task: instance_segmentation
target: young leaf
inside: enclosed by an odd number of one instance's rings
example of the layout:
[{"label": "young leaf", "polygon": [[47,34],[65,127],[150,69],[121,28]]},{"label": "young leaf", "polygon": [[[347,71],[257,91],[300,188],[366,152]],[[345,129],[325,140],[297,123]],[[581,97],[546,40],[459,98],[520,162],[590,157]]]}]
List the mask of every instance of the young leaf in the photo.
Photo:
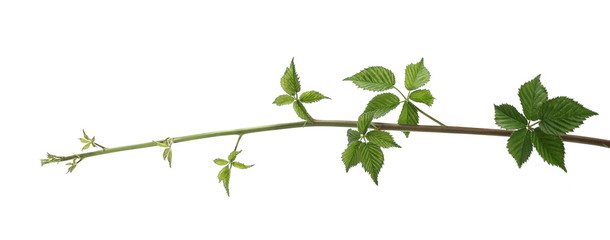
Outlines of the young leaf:
[{"label": "young leaf", "polygon": [[422,58],[419,63],[414,64],[410,64],[406,67],[405,72],[405,87],[409,90],[414,90],[419,88],[425,85],[430,79],[430,73],[424,65],[424,59]]},{"label": "young leaf", "polygon": [[519,93],[518,93],[523,110],[524,113],[527,118],[532,121],[540,119],[540,108],[544,102],[546,102],[548,98],[548,94],[547,91],[540,81],[540,74],[532,80],[522,85],[519,89]]},{"label": "young leaf", "polygon": [[221,169],[218,175],[219,182],[221,182],[222,180],[225,189],[228,196],[230,196],[229,189],[229,183],[231,171],[228,165]]},{"label": "young leaf", "polygon": [[84,145],[84,147],[80,150],[82,151],[88,149],[91,145],[91,143],[88,143]]},{"label": "young leaf", "polygon": [[231,161],[231,162],[235,160],[238,154],[239,154],[243,151],[241,150],[239,151],[232,151],[228,156],[229,161]]},{"label": "young leaf", "polygon": [[507,104],[503,104],[499,105],[494,105],[495,111],[495,121],[498,126],[502,128],[510,130],[513,129],[518,129],[525,128],[528,123],[527,119],[520,113],[518,111],[514,106]]},{"label": "young leaf", "polygon": [[215,164],[222,166],[226,165],[230,162],[229,161],[222,159],[218,158],[214,160],[213,160]]},{"label": "young leaf", "polygon": [[293,102],[293,108],[296,113],[300,118],[309,122],[312,122],[313,120],[303,105],[300,101],[297,101]]},{"label": "young leaf", "polygon": [[526,129],[522,129],[512,133],[507,143],[507,148],[509,152],[513,157],[516,161],[519,167],[520,168],[528,159],[531,154],[533,148],[532,141],[532,132]]},{"label": "young leaf", "polygon": [[[419,116],[417,110],[417,108],[410,102],[404,102],[403,107],[399,117],[398,122],[400,124],[413,125],[417,125],[419,122]],[[408,137],[410,132],[406,131],[402,133],[404,133],[406,137]]]},{"label": "young leaf", "polygon": [[167,148],[170,146],[165,142],[167,141],[153,141],[157,146],[165,148]]},{"label": "young leaf", "polygon": [[168,148],[169,152],[168,150],[168,153],[167,159],[168,161],[170,169],[172,166],[172,162],[173,150],[172,152],[171,148]]},{"label": "young leaf", "polygon": [[366,135],[366,139],[372,143],[373,143],[383,148],[387,148],[394,147],[400,148],[400,147],[394,140],[392,136],[389,132],[382,131],[376,130],[375,130],[368,132]]},{"label": "young leaf", "polygon": [[384,93],[376,96],[371,99],[367,105],[364,111],[366,113],[370,112],[373,114],[373,118],[379,118],[385,115],[397,107],[400,103],[400,99],[395,95],[391,93]]},{"label": "young leaf", "polygon": [[323,99],[331,99],[316,91],[308,91],[303,93],[302,93],[299,98],[301,102],[306,103],[311,103],[319,101]]},{"label": "young leaf", "polygon": [[532,135],[532,141],[534,146],[541,157],[548,163],[552,165],[557,166],[561,168],[567,172],[564,161],[564,157],[565,153],[564,145],[562,139],[558,136],[547,134],[543,132],[540,128],[536,128]]},{"label": "young leaf", "polygon": [[234,162],[233,161],[232,166],[240,169],[246,169],[251,167],[255,165],[246,165],[242,163],[238,162]]},{"label": "young leaf", "polygon": [[79,138],[79,139],[81,142],[82,143],[88,143],[91,141],[83,138]]},{"label": "young leaf", "polygon": [[348,145],[355,141],[357,141],[361,138],[361,134],[357,131],[350,129],[348,129],[347,132],[348,141]]},{"label": "young leaf", "polygon": [[285,92],[289,95],[294,95],[298,92],[300,91],[300,84],[298,75],[297,75],[294,63],[294,58],[293,58],[288,68],[286,68],[285,72],[282,78],[281,79],[281,86]]},{"label": "young leaf", "polygon": [[430,91],[425,89],[423,90],[418,90],[414,91],[409,94],[409,98],[414,101],[426,104],[426,105],[431,106],[433,103],[435,98],[432,96]]},{"label": "young leaf", "polygon": [[82,130],[84,139],[89,140],[90,140],[89,136],[87,135],[84,129]]},{"label": "young leaf", "polygon": [[553,135],[558,135],[565,134],[572,131],[580,126],[586,118],[596,115],[598,114],[586,108],[579,103],[567,97],[557,97],[546,102],[541,106],[540,129],[545,133]]},{"label": "young leaf", "polygon": [[343,80],[346,81],[351,81],[357,86],[363,89],[371,91],[382,91],[387,90],[393,87],[395,83],[395,79],[394,74],[390,70],[383,67],[376,66],[367,68],[352,76]]},{"label": "young leaf", "polygon": [[371,113],[364,113],[360,115],[358,119],[357,125],[359,133],[364,134],[366,133],[368,129],[371,124],[373,118],[373,114]]},{"label": "young leaf", "polygon": [[170,148],[166,148],[165,150],[164,148],[163,155],[163,159],[166,160],[167,160],[168,157],[170,152],[171,152],[171,149]]},{"label": "young leaf", "polygon": [[382,151],[380,147],[373,143],[369,142],[368,143],[364,143],[359,146],[359,152],[360,160],[365,171],[369,173],[373,181],[378,185],[378,175],[383,165],[384,161],[384,156]]},{"label": "young leaf", "polygon": [[360,164],[359,155],[359,151],[360,147],[363,143],[359,141],[353,141],[355,142],[351,142],[342,154],[342,160],[345,165],[346,169],[346,172],[348,172],[350,168],[356,166],[359,162]]},{"label": "young leaf", "polygon": [[274,100],[273,104],[275,104],[279,106],[284,105],[290,104],[294,102],[295,99],[291,96],[287,95],[280,95]]}]

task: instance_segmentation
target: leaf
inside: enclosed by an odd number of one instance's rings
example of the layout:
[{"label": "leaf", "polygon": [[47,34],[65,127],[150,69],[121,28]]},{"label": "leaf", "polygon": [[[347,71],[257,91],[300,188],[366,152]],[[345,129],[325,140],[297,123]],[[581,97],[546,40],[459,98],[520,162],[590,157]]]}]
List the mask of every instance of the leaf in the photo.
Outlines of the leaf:
[{"label": "leaf", "polygon": [[242,163],[238,162],[234,162],[233,161],[232,166],[240,169],[246,169],[251,167],[255,165],[246,165]]},{"label": "leaf", "polygon": [[291,96],[287,95],[280,95],[274,100],[273,104],[275,104],[279,106],[285,105],[293,103],[295,99]]},{"label": "leaf", "polygon": [[171,149],[170,148],[166,148],[165,150],[164,148],[163,155],[163,159],[166,160],[167,160],[168,157],[170,152],[171,152]]},{"label": "leaf", "polygon": [[313,120],[303,105],[300,101],[295,101],[293,104],[293,108],[296,113],[298,117],[309,122],[312,122]]},{"label": "leaf", "polygon": [[231,161],[231,162],[235,160],[238,154],[239,154],[243,151],[241,150],[239,151],[232,151],[228,156],[229,161]]},{"label": "leaf", "polygon": [[165,142],[167,141],[153,141],[157,146],[165,148],[167,148],[170,146]]},{"label": "leaf", "polygon": [[400,147],[394,140],[394,139],[390,133],[385,131],[374,130],[369,132],[366,135],[367,140],[381,147],[386,148],[395,147],[400,148]]},{"label": "leaf", "polygon": [[430,91],[428,90],[418,90],[411,92],[409,95],[409,99],[410,99],[417,102],[423,103],[429,106],[431,106],[433,103],[435,98],[432,96]]},{"label": "leaf", "polygon": [[414,64],[410,64],[406,67],[405,72],[405,87],[409,90],[414,90],[419,88],[425,85],[430,79],[430,73],[424,65],[424,59],[422,58],[419,63]]},{"label": "leaf", "polygon": [[224,187],[228,196],[230,196],[229,189],[229,183],[231,171],[228,165],[221,169],[218,175],[219,182],[223,182]]},{"label": "leaf", "polygon": [[590,110],[574,100],[566,97],[558,97],[548,101],[541,106],[540,129],[544,132],[553,135],[558,135],[565,134],[572,131],[582,125],[584,120],[592,116],[597,115],[597,113]]},{"label": "leaf", "polygon": [[393,73],[388,69],[378,66],[367,68],[352,76],[343,80],[346,81],[351,81],[357,86],[363,89],[371,91],[382,91],[387,90],[395,86],[395,78]]},{"label": "leaf", "polygon": [[526,162],[531,154],[533,148],[532,141],[532,132],[526,129],[522,129],[512,133],[507,143],[507,148],[509,152],[517,162],[519,168]]},{"label": "leaf", "polygon": [[213,160],[215,164],[223,166],[228,164],[229,162],[229,161],[222,159],[218,158],[214,160]]},{"label": "leaf", "polygon": [[355,166],[360,162],[359,157],[359,151],[360,145],[364,144],[363,143],[359,141],[354,141],[349,144],[342,154],[342,160],[346,168],[346,172],[348,172],[350,168]]},{"label": "leaf", "polygon": [[358,119],[357,125],[359,133],[364,134],[366,133],[368,129],[371,124],[373,118],[373,114],[371,113],[364,113],[360,115]]},{"label": "leaf", "polygon": [[91,143],[86,143],[88,144],[85,144],[81,150],[82,151],[88,149],[91,145]]},{"label": "leaf", "polygon": [[173,150],[172,152],[171,148],[167,148],[169,149],[167,158],[169,165],[170,169],[172,166],[172,162]]},{"label": "leaf", "polygon": [[79,139],[81,142],[82,143],[88,143],[91,141],[83,138],[79,138]]},{"label": "leaf", "polygon": [[543,103],[547,101],[548,97],[547,91],[540,81],[540,74],[538,76],[522,85],[519,89],[519,93],[518,93],[523,110],[524,113],[527,118],[532,121],[540,119],[540,109]]},{"label": "leaf", "polygon": [[380,147],[374,143],[368,142],[369,143],[364,143],[359,146],[359,157],[363,167],[365,171],[369,173],[376,185],[378,185],[378,175],[383,165],[384,161],[384,156],[382,151]]},{"label": "leaf", "polygon": [[281,79],[281,86],[285,92],[289,95],[294,95],[298,92],[300,91],[300,84],[298,75],[297,75],[294,63],[294,57],[291,61],[290,66],[286,69],[284,74],[282,78]]},{"label": "leaf", "polygon": [[[409,101],[408,101],[403,104],[403,107],[399,116],[398,123],[399,124],[413,125],[417,125],[419,122],[419,116],[417,110],[417,108]],[[406,131],[402,133],[404,133],[406,137],[408,137],[410,132]]]},{"label": "leaf", "polygon": [[376,96],[371,99],[367,105],[364,111],[366,113],[370,112],[373,113],[373,118],[379,118],[385,115],[397,107],[400,103],[400,99],[395,95],[391,93],[384,93]]},{"label": "leaf", "polygon": [[308,91],[303,93],[302,93],[299,98],[301,102],[306,103],[311,103],[319,101],[323,99],[329,99],[331,98],[327,97],[320,93],[316,91]]},{"label": "leaf", "polygon": [[565,151],[563,142],[560,137],[544,133],[540,128],[536,128],[532,135],[532,141],[534,146],[539,154],[543,159],[543,160],[552,165],[557,166],[561,168],[566,172],[567,172],[565,165],[564,160]]},{"label": "leaf", "polygon": [[90,140],[89,136],[87,135],[84,129],[82,130],[84,139],[89,140]]},{"label": "leaf", "polygon": [[494,105],[495,111],[495,121],[498,126],[502,128],[510,130],[513,129],[519,129],[527,127],[528,122],[526,118],[520,113],[518,111],[514,106],[507,104],[503,104],[499,105]]},{"label": "leaf", "polygon": [[355,141],[357,141],[361,138],[361,134],[357,131],[350,129],[348,129],[347,132],[348,141],[348,145]]}]

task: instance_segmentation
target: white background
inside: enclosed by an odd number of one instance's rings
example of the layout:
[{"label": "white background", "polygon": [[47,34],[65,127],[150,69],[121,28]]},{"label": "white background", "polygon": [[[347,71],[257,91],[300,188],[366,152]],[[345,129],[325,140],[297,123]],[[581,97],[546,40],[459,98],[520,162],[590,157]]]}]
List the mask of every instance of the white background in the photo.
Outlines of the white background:
[{"label": "white background", "polygon": [[[424,57],[433,78],[427,86],[438,100],[427,111],[448,125],[495,128],[493,104],[509,103],[518,106],[517,88],[540,73],[551,97],[567,95],[600,114],[586,121],[574,134],[610,139],[608,101],[610,41],[608,8],[599,1],[512,1],[502,4],[485,1],[370,1],[307,1],[302,3],[259,1],[118,1],[1,1],[0,6],[0,98],[1,102],[0,239],[139,239],[152,238],[197,239],[469,239],[606,239],[610,238],[609,151],[600,147],[566,143],[566,173],[545,163],[535,152],[521,170],[505,149],[506,138],[498,137],[425,133],[413,133],[409,139],[395,134],[402,149],[388,149],[377,187],[359,166],[346,174],[340,156],[346,145],[345,128],[312,128],[260,133],[243,136],[239,161],[257,165],[248,170],[234,170],[231,182],[232,195],[229,199],[215,177],[220,167],[212,163],[213,158],[224,157],[232,150],[236,136],[232,136],[175,144],[173,169],[161,159],[162,148],[136,150],[85,159],[72,174],[64,174],[67,166],[54,164],[40,168],[40,160],[47,152],[64,155],[80,152],[81,129],[86,129],[99,143],[111,147],[203,132],[295,121],[299,120],[290,108],[270,104],[282,91],[278,81],[293,56],[304,90],[317,90],[333,98],[306,106],[315,118],[355,120],[373,94],[341,80],[369,66],[384,66],[394,71],[401,84],[405,66]],[[398,109],[381,120],[395,123]],[[434,124],[423,117],[420,124]]]}]

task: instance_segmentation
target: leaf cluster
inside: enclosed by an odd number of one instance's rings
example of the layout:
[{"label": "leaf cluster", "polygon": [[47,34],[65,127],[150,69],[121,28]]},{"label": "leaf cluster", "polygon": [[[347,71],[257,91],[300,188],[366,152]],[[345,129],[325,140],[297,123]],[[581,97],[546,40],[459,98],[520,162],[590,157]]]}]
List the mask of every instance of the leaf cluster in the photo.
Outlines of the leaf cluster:
[{"label": "leaf cluster", "polygon": [[221,166],[225,166],[218,172],[218,178],[219,182],[222,182],[228,196],[230,196],[229,185],[230,178],[231,174],[231,171],[233,167],[240,169],[246,169],[251,167],[255,165],[247,165],[243,163],[235,161],[236,157],[243,151],[233,151],[228,155],[227,160],[219,158],[213,160],[214,163]]},{"label": "leaf cluster", "polygon": [[158,146],[164,148],[163,155],[163,159],[168,161],[170,169],[172,167],[172,163],[173,153],[171,148],[173,143],[173,138],[169,138],[169,137],[161,141],[152,141]]},{"label": "leaf cluster", "polygon": [[280,85],[286,94],[283,94],[277,97],[276,98],[273,103],[279,106],[291,104],[293,105],[293,108],[298,117],[312,123],[313,119],[305,107],[303,103],[312,103],[317,102],[324,99],[330,99],[330,98],[317,91],[307,91],[300,94],[301,88],[299,77],[296,71],[294,63],[294,59],[292,59],[290,66],[286,68],[283,76],[280,81]]},{"label": "leaf cluster", "polygon": [[90,147],[98,147],[103,149],[107,149],[106,148],[99,144],[95,142],[95,136],[91,138],[87,135],[84,129],[82,130],[83,134],[83,138],[79,138],[80,142],[85,144],[81,150],[83,151],[89,148]]},{"label": "leaf cluster", "polygon": [[534,148],[544,160],[551,165],[559,167],[567,172],[564,159],[565,153],[564,145],[560,135],[570,132],[582,125],[584,120],[597,114],[570,98],[562,96],[551,99],[548,99],[548,94],[546,88],[541,84],[540,75],[520,86],[518,94],[523,111],[523,115],[513,106],[509,104],[494,105],[495,111],[495,123],[502,128],[509,130],[515,130],[508,139],[507,146],[508,151],[520,167],[528,160]]}]

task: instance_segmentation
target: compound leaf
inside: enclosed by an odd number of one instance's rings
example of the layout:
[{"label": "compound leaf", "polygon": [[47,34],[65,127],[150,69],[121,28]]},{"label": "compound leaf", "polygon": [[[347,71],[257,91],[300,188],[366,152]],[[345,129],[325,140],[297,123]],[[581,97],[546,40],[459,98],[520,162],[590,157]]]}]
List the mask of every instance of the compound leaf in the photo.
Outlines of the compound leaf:
[{"label": "compound leaf", "polygon": [[393,137],[392,136],[389,132],[377,130],[369,131],[366,135],[367,140],[383,148],[387,148],[394,147],[400,148],[400,146],[395,142]]},{"label": "compound leaf", "polygon": [[532,133],[527,129],[522,129],[512,133],[508,140],[507,144],[507,148],[509,152],[513,157],[516,161],[519,167],[520,168],[528,159],[531,154],[533,148],[532,141]]},{"label": "compound leaf", "polygon": [[523,110],[524,113],[527,118],[532,121],[540,119],[540,109],[543,103],[547,102],[548,96],[547,91],[540,81],[540,74],[538,76],[522,85],[519,89],[519,93],[518,93]]},{"label": "compound leaf", "polygon": [[540,129],[545,133],[553,135],[559,135],[568,133],[579,127],[585,119],[598,114],[590,110],[574,100],[566,97],[557,97],[546,102],[541,106]]},{"label": "compound leaf", "polygon": [[430,73],[424,65],[424,59],[422,58],[419,63],[414,64],[410,64],[406,67],[405,72],[405,87],[409,90],[414,90],[419,88],[425,85],[430,79]]},{"label": "compound leaf", "polygon": [[371,177],[375,184],[378,185],[378,175],[384,163],[384,156],[381,148],[377,145],[368,141],[367,143],[362,143],[359,147],[359,153],[360,161],[365,171],[370,174]]},{"label": "compound leaf", "polygon": [[392,71],[383,67],[376,66],[367,68],[352,76],[343,80],[347,81],[351,81],[357,86],[363,89],[371,91],[382,91],[387,90],[393,87],[395,83],[395,77]]},{"label": "compound leaf", "polygon": [[494,105],[495,111],[495,121],[498,126],[502,128],[511,130],[512,129],[518,129],[525,128],[528,123],[527,119],[520,113],[518,111],[514,106],[507,104],[503,104],[499,105]]},{"label": "compound leaf", "polygon": [[431,106],[433,103],[435,98],[434,98],[429,90],[425,89],[423,90],[418,90],[414,91],[409,94],[409,98],[414,101],[426,104],[426,105]]},{"label": "compound leaf", "polygon": [[309,91],[302,93],[299,98],[300,98],[300,101],[304,103],[311,103],[319,101],[323,99],[330,99],[330,98],[316,91]]},{"label": "compound leaf", "polygon": [[564,158],[565,152],[564,145],[562,139],[558,136],[547,134],[543,132],[540,128],[536,128],[532,136],[532,141],[534,146],[539,154],[543,159],[545,161],[551,165],[557,166],[561,168],[567,172],[565,165]]},{"label": "compound leaf", "polygon": [[373,118],[379,118],[385,115],[397,107],[400,103],[400,99],[395,95],[391,93],[384,93],[376,96],[371,99],[367,105],[364,111],[366,113],[370,112],[373,114]]},{"label": "compound leaf", "polygon": [[275,104],[279,106],[283,105],[287,105],[293,103],[295,99],[294,98],[294,97],[287,95],[284,94],[279,96],[274,100],[273,104]]},{"label": "compound leaf", "polygon": [[290,66],[286,69],[284,74],[282,78],[281,79],[281,86],[285,92],[289,95],[294,95],[298,92],[299,92],[301,87],[300,84],[298,75],[297,75],[294,63],[294,57],[291,61]]}]

